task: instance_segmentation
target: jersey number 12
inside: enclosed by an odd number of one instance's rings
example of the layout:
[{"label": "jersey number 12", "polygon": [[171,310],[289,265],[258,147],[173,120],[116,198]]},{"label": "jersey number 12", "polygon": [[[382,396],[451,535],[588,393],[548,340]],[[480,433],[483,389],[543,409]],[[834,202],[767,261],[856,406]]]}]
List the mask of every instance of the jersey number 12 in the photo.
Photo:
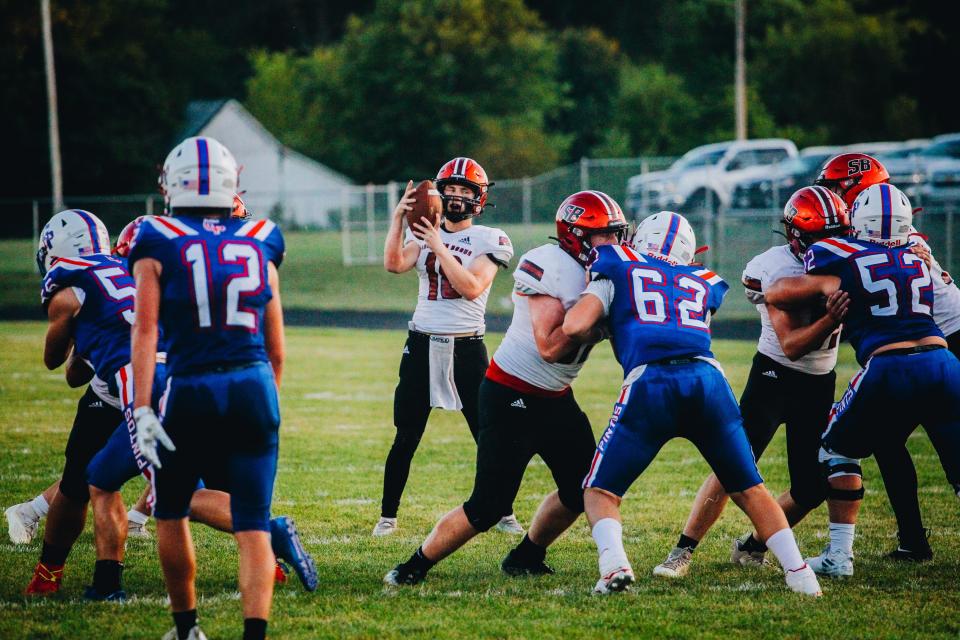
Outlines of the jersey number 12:
[{"label": "jersey number 12", "polygon": [[[243,273],[226,276],[224,324],[229,328],[242,328],[252,331],[257,329],[257,313],[242,307],[243,298],[261,293],[264,286],[261,275],[261,253],[254,245],[242,242],[225,242],[220,245],[218,259],[220,265],[242,265],[244,269]],[[202,328],[212,327],[211,297],[211,266],[205,243],[195,242],[186,246],[183,255],[190,268],[194,300],[196,306],[198,326]]]}]

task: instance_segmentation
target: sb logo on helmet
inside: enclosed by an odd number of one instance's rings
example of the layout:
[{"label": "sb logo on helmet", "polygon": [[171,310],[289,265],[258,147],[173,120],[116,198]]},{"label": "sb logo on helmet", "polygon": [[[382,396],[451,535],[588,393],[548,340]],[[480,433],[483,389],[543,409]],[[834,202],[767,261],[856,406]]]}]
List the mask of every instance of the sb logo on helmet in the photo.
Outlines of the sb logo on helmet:
[{"label": "sb logo on helmet", "polygon": [[792,205],[786,213],[785,211],[784,218],[787,223],[792,222],[798,213],[798,209]]},{"label": "sb logo on helmet", "polygon": [[867,158],[856,158],[848,161],[848,176],[856,175],[856,174],[869,172],[871,169],[871,161]]},{"label": "sb logo on helmet", "polygon": [[563,220],[568,223],[576,223],[579,218],[585,213],[585,208],[570,204],[565,207],[563,215]]}]

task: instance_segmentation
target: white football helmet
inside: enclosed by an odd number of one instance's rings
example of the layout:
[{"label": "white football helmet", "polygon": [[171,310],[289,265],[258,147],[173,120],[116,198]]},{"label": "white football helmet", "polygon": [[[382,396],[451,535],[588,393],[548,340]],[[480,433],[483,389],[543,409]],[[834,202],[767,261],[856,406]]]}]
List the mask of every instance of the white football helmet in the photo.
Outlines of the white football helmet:
[{"label": "white football helmet", "polygon": [[694,231],[685,217],[677,213],[668,211],[661,211],[646,218],[638,225],[630,241],[634,249],[642,254],[648,254],[675,264],[688,265],[693,260],[696,250],[696,241]]},{"label": "white football helmet", "polygon": [[912,229],[912,206],[906,195],[895,186],[888,184],[877,184],[869,187],[858,195],[851,209],[851,225],[856,238],[892,247],[907,245]]},{"label": "white football helmet", "polygon": [[215,139],[208,137],[191,137],[180,143],[168,154],[159,178],[160,189],[164,196],[167,211],[181,207],[225,208],[232,209],[235,195],[238,191],[239,169],[235,158],[227,148]]},{"label": "white football helmet", "polygon": [[87,210],[71,209],[56,213],[45,225],[40,235],[40,240],[36,258],[41,275],[45,275],[51,267],[53,261],[58,258],[67,258],[98,254],[109,254],[111,250],[110,239],[107,229],[101,220]]}]

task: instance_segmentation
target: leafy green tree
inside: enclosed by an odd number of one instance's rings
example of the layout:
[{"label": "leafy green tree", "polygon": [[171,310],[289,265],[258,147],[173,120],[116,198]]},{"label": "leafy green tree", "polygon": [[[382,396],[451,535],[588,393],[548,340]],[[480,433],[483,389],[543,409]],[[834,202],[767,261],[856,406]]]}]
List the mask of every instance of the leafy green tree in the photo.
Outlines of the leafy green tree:
[{"label": "leafy green tree", "polygon": [[[272,83],[298,83],[293,101],[300,125],[280,135],[303,151],[358,179],[377,181],[413,176],[432,175],[441,162],[455,155],[491,148],[493,142],[484,139],[484,133],[497,132],[519,140],[539,140],[563,146],[566,138],[543,133],[547,118],[558,111],[563,98],[556,76],[557,46],[534,14],[519,0],[380,0],[369,15],[349,19],[344,40],[328,50],[317,52],[302,64],[257,59],[246,105],[269,126],[284,119],[281,105],[258,88],[268,82],[260,76],[273,75]],[[495,176],[505,156],[477,158]],[[291,78],[292,69],[309,69],[303,77]],[[505,119],[495,126],[490,119]]]}]

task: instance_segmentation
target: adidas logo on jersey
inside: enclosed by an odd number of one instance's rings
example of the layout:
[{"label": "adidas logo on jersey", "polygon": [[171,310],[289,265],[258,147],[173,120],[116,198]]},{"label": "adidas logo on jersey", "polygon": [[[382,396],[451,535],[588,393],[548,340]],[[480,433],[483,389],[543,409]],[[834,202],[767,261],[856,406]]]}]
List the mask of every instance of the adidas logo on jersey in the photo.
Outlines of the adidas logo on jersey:
[{"label": "adidas logo on jersey", "polygon": [[408,355],[410,352],[408,346],[405,345],[402,352],[403,355]]},{"label": "adidas logo on jersey", "polygon": [[770,371],[765,371],[761,374],[764,376],[769,377],[774,379],[778,379],[778,376],[774,370],[768,370]]},{"label": "adidas logo on jersey", "polygon": [[512,402],[510,406],[518,408],[525,409],[527,408],[522,398],[518,398],[516,401]]},{"label": "adidas logo on jersey", "polygon": [[469,245],[471,244],[471,240],[469,236],[465,236],[460,238],[457,240],[460,244],[461,243]]},{"label": "adidas logo on jersey", "polygon": [[98,400],[93,402],[88,406],[91,408],[101,408],[104,406],[102,401]]}]

